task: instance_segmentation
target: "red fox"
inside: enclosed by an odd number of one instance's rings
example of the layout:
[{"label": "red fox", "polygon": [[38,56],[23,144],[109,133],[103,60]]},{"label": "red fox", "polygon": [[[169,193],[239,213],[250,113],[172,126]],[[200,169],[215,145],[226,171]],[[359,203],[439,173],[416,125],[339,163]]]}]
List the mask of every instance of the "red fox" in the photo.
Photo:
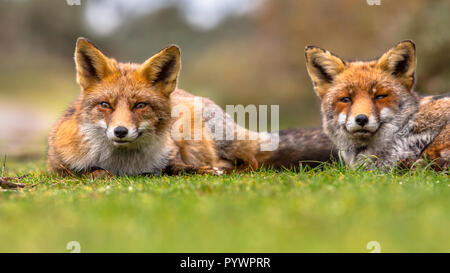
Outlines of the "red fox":
[{"label": "red fox", "polygon": [[434,167],[438,169],[448,169],[450,157],[450,99],[449,95],[419,97],[413,90],[415,79],[416,55],[415,44],[411,41],[407,40],[399,43],[374,61],[346,61],[324,49],[314,46],[307,46],[305,50],[307,69],[313,83],[315,91],[321,100],[321,108],[324,130],[336,146],[345,162],[352,166],[364,163],[377,166],[390,168],[394,166],[419,161],[424,157],[432,160]]},{"label": "red fox", "polygon": [[[270,141],[273,136],[279,136],[278,132],[269,134],[250,131],[236,124],[231,116],[209,99],[198,97],[176,87],[181,64],[179,47],[170,46],[162,50],[140,65],[133,63],[120,63],[113,59],[106,57],[99,49],[86,39],[78,38],[75,53],[77,81],[81,88],[81,94],[71,105],[51,130],[48,141],[48,166],[50,171],[64,175],[71,174],[87,174],[98,176],[107,174],[124,175],[157,174],[162,173],[177,174],[182,172],[204,174],[220,174],[234,169],[243,170],[254,170],[263,165],[278,168],[298,165],[300,161],[328,161],[333,152],[332,144],[321,130],[286,130],[280,132],[281,143],[278,148],[266,151],[260,147]],[[245,140],[217,138],[217,125],[231,128],[232,136],[245,135]],[[196,116],[196,104],[201,104],[203,112]],[[187,124],[187,126],[174,127],[178,124]],[[199,129],[194,126],[201,120]],[[200,133],[200,138],[195,138],[196,133]],[[218,116],[210,116],[210,111]]]}]

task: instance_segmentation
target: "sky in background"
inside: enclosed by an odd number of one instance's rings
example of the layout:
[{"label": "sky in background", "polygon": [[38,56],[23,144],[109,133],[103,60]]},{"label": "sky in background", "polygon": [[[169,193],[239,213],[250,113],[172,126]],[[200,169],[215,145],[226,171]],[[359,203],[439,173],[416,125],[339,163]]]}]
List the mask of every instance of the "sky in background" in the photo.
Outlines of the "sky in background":
[{"label": "sky in background", "polygon": [[107,35],[113,31],[123,23],[127,18],[157,11],[162,8],[175,5],[179,7],[187,21],[196,28],[208,30],[214,27],[220,23],[224,18],[234,15],[241,15],[251,11],[260,4],[264,0],[149,0],[145,1],[139,0],[99,0],[95,1],[82,1],[82,5],[86,5],[86,16],[88,24],[93,30],[99,34]]}]

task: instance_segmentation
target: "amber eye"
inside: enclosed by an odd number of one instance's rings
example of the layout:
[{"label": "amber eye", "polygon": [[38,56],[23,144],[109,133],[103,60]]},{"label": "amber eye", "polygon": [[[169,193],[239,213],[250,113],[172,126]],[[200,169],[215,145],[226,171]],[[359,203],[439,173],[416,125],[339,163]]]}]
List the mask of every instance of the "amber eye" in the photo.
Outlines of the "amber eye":
[{"label": "amber eye", "polygon": [[142,102],[137,103],[134,107],[134,109],[140,109],[144,108],[149,104]]},{"label": "amber eye", "polygon": [[353,100],[349,97],[344,97],[340,99],[340,101],[345,103],[349,103]]},{"label": "amber eye", "polygon": [[105,109],[111,109],[112,108],[110,104],[107,102],[100,102],[99,106],[100,104],[100,108],[101,107]]},{"label": "amber eye", "polygon": [[384,95],[377,95],[375,98],[375,100],[379,100],[387,97],[389,95],[382,94]]}]

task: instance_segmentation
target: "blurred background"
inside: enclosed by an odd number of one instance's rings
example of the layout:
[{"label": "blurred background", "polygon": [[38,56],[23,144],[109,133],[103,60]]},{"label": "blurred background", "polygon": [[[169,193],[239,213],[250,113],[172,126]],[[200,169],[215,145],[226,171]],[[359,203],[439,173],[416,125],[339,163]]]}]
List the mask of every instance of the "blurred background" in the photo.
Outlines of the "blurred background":
[{"label": "blurred background", "polygon": [[317,45],[328,49],[340,56],[349,59],[368,59],[377,57],[400,40],[414,39],[418,50],[417,89],[420,93],[444,93],[450,89],[450,0],[413,0],[381,1],[381,5],[369,6],[365,0],[318,0],[314,1],[282,0],[80,0],[81,5],[69,5],[77,0],[0,0],[0,155],[4,154],[24,160],[44,157],[48,130],[79,92],[75,79],[73,52],[77,37],[82,36],[91,40],[108,55],[122,61],[142,62],[162,48],[173,42],[181,47],[183,64],[179,87],[197,95],[209,97],[223,107],[228,104],[280,105],[280,128],[295,127],[320,127],[319,101],[314,93],[305,68],[304,49],[306,45]]}]

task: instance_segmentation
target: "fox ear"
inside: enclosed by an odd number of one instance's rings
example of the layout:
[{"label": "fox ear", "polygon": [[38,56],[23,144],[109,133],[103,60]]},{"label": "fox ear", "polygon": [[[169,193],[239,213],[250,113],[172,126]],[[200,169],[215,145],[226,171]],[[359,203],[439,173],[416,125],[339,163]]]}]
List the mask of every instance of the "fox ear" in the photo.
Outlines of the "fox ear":
[{"label": "fox ear", "polygon": [[92,84],[100,81],[109,75],[113,70],[112,66],[109,59],[94,45],[85,38],[78,38],[76,45],[75,54],[75,59],[77,74],[77,81],[83,89],[87,88]]},{"label": "fox ear", "polygon": [[415,79],[416,55],[414,42],[407,40],[399,43],[394,47],[389,50],[378,59],[376,66],[381,69],[388,72],[397,78],[408,90],[412,89]]},{"label": "fox ear", "polygon": [[138,71],[138,72],[144,79],[147,82],[161,91],[165,95],[167,96],[176,89],[179,72],[181,67],[181,62],[180,51],[179,47],[175,45],[171,45],[157,53],[142,64]]},{"label": "fox ear", "polygon": [[307,46],[305,49],[305,55],[308,73],[313,82],[314,88],[319,97],[323,97],[327,91],[329,86],[333,81],[338,74],[342,72],[345,68],[345,61],[326,50],[319,47],[313,46]]}]

